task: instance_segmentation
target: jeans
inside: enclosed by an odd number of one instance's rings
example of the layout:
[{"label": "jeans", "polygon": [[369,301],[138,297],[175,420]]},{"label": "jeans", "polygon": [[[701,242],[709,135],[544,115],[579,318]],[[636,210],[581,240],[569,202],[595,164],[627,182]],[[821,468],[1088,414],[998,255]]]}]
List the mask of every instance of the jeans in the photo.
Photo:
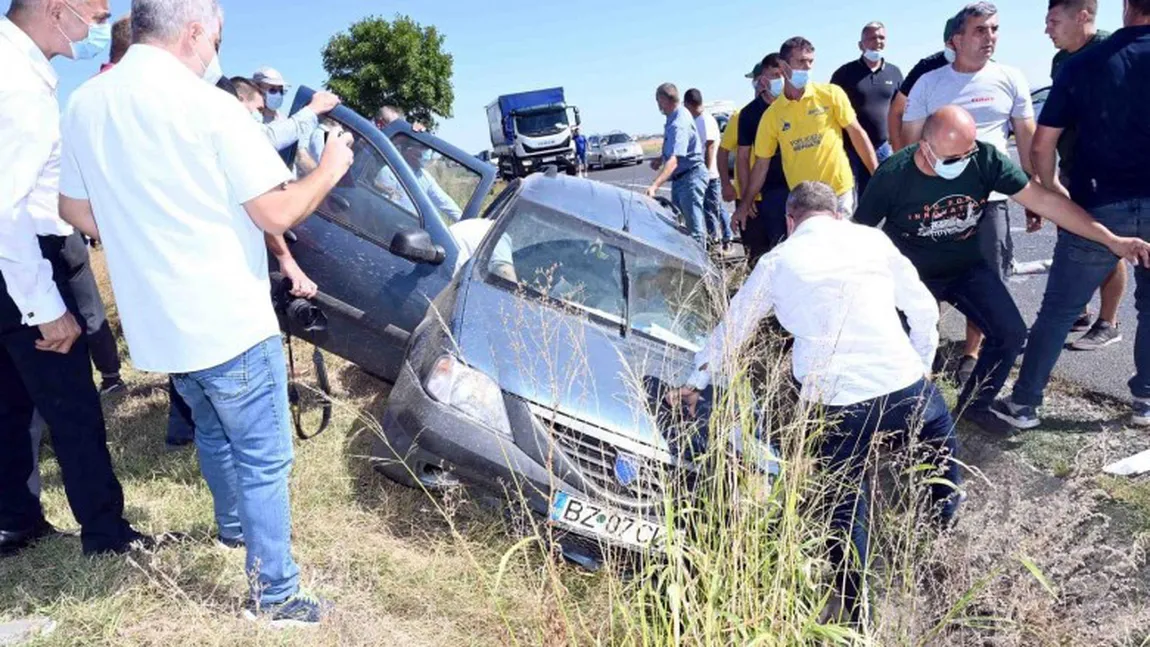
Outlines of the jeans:
[{"label": "jeans", "polygon": [[[1041,406],[1045,388],[1072,326],[1094,293],[1113,270],[1117,259],[1106,247],[1065,231],[1059,231],[1053,261],[1043,302],[1031,331],[1019,377],[1011,397],[1015,403],[1030,406]],[[1138,315],[1138,327],[1134,348],[1136,372],[1128,384],[1133,396],[1140,399],[1150,398],[1150,271],[1140,266],[1135,269],[1136,282],[1135,305]],[[1095,219],[1119,236],[1127,236],[1150,240],[1150,197],[1096,207],[1090,211]]]},{"label": "jeans", "polygon": [[[824,408],[829,420],[838,420],[837,425],[822,441],[821,455],[826,467],[841,479],[841,487],[831,487],[832,528],[838,535],[848,534],[854,551],[849,551],[841,538],[832,543],[830,558],[836,569],[845,609],[856,622],[863,591],[869,548],[868,515],[870,492],[866,472],[872,441],[877,432],[890,431],[897,432],[897,442],[904,446],[911,438],[917,438],[916,464],[928,464],[935,467],[935,473],[946,481],[930,484],[931,519],[944,527],[954,517],[958,506],[957,487],[961,486],[961,474],[956,460],[957,444],[953,421],[941,394],[932,383],[920,379],[916,384],[885,396],[850,406]],[[935,474],[918,472],[921,477],[928,478]]]},{"label": "jeans", "polygon": [[291,555],[291,518],[288,480],[293,458],[285,359],[281,340],[276,336],[263,341],[225,364],[194,373],[173,375],[174,385],[190,407],[195,421],[197,447],[202,473],[212,493],[215,513],[221,539],[243,539],[247,545],[246,570],[250,581],[254,579],[252,596],[264,604],[273,604],[294,595],[299,589],[299,570]]},{"label": "jeans", "polygon": [[973,410],[986,410],[1001,390],[1026,342],[1027,328],[1013,298],[997,273],[985,264],[979,264],[952,278],[924,280],[925,284],[937,300],[951,303],[984,333],[985,339],[982,351],[969,380],[961,391],[956,410],[961,411],[969,406]]},{"label": "jeans", "polygon": [[700,244],[705,246],[707,241],[704,218],[704,211],[705,197],[708,181],[708,175],[706,167],[701,164],[692,169],[682,172],[673,180],[672,189],[672,201],[680,211],[687,227],[691,234]]},{"label": "jeans", "polygon": [[1005,284],[1013,273],[1014,250],[1013,239],[1010,230],[1009,206],[1007,201],[994,201],[987,203],[978,232],[980,248],[986,261],[999,275]]},{"label": "jeans", "polygon": [[[39,351],[34,344],[40,337],[39,329],[21,324],[21,314],[10,297],[0,274],[0,530],[26,530],[43,520],[41,504],[28,487],[35,467],[30,431],[35,409],[49,426],[69,507],[81,527],[81,543],[84,553],[118,550],[137,537],[123,516],[124,505],[122,488],[115,475],[107,445],[105,421],[99,397],[93,380],[86,339],[82,335],[67,354]],[[66,269],[59,252],[64,244],[62,237],[41,237],[40,244],[44,257],[52,261],[57,286],[70,312],[79,320],[81,315],[65,279]]]},{"label": "jeans", "polygon": [[790,190],[785,186],[765,189],[757,206],[757,215],[747,221],[742,237],[743,244],[747,254],[749,264],[752,269],[760,258],[782,242],[787,237],[786,210],[786,203]]},{"label": "jeans", "polygon": [[705,194],[704,209],[708,234],[725,242],[730,242],[733,237],[730,215],[724,207],[722,199],[722,187],[720,178],[709,178]]},{"label": "jeans", "polygon": [[[860,198],[864,194],[872,175],[866,168],[866,167],[852,145],[848,142],[846,148],[847,154],[855,180],[855,185],[857,189],[857,194]],[[889,142],[884,142],[876,146],[875,150],[880,165],[893,155],[893,148]]]}]

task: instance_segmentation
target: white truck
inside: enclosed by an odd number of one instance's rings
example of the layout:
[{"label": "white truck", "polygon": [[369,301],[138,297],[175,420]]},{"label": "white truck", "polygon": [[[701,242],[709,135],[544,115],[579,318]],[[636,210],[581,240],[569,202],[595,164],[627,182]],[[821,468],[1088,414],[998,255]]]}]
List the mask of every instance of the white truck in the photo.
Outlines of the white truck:
[{"label": "white truck", "polygon": [[548,166],[555,166],[573,176],[577,170],[573,129],[580,124],[579,108],[567,105],[562,87],[517,93],[501,96],[486,107],[492,146],[492,157],[498,157],[500,174],[505,179],[523,177]]}]

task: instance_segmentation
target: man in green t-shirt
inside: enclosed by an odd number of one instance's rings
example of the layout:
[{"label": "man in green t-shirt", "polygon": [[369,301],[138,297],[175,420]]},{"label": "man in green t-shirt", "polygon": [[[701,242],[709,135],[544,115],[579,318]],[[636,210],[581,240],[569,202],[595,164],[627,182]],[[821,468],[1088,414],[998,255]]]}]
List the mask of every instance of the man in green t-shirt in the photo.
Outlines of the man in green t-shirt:
[{"label": "man in green t-shirt", "polygon": [[[1051,78],[1056,80],[1065,63],[1110,36],[1109,32],[1100,30],[1095,26],[1099,0],[1050,0],[1046,21],[1046,33],[1059,50],[1052,60]],[[1101,306],[1098,318],[1096,322],[1087,308],[1071,329],[1075,332],[1087,333],[1071,344],[1071,348],[1081,351],[1097,350],[1122,340],[1118,325],[1118,311],[1127,288],[1128,276],[1126,264],[1119,262],[1100,287]],[[1059,139],[1057,148],[1060,160],[1059,175],[1064,186],[1068,187],[1077,133],[1074,128],[1066,128]]]},{"label": "man in green t-shirt", "polygon": [[1139,252],[1150,253],[1150,246],[1138,239],[1119,238],[1095,221],[1088,213],[1063,196],[1028,180],[1024,172],[1009,158],[994,147],[978,141],[975,121],[964,109],[951,105],[940,109],[926,120],[921,141],[898,152],[876,171],[854,217],[858,223],[875,226],[884,221],[883,230],[919,271],[921,279],[937,299],[952,304],[987,335],[984,350],[962,391],[956,411],[968,413],[977,422],[990,421],[989,406],[1001,389],[1024,344],[1028,330],[1010,293],[997,272],[991,269],[980,249],[977,233],[982,223],[984,210],[992,191],[1007,195],[1028,209],[1071,232],[1104,245],[1121,257],[1134,258]]}]

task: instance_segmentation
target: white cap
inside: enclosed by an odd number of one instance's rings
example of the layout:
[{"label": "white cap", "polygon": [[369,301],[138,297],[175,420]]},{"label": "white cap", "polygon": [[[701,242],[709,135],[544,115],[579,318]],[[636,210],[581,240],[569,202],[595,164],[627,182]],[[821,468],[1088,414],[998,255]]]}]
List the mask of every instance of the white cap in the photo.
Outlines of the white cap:
[{"label": "white cap", "polygon": [[280,86],[286,88],[290,87],[285,81],[282,75],[275,69],[268,66],[263,66],[256,71],[252,78],[255,83],[262,83],[273,86]]}]

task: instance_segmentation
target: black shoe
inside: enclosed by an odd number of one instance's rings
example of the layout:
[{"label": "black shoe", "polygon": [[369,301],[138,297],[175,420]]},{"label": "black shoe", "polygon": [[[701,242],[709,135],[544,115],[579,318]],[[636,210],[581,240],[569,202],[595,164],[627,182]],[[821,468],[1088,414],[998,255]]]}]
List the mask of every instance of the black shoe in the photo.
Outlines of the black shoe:
[{"label": "black shoe", "polygon": [[1086,309],[1074,323],[1071,329],[1071,332],[1079,333],[1080,332],[1085,332],[1091,329],[1094,318],[1094,314]]},{"label": "black shoe", "polygon": [[117,376],[116,377],[104,378],[101,383],[100,392],[100,396],[107,396],[123,390],[127,387],[121,377]]},{"label": "black shoe", "polygon": [[42,518],[32,529],[17,531],[0,530],[0,555],[12,555],[30,546],[40,540],[60,535],[58,530]]}]

